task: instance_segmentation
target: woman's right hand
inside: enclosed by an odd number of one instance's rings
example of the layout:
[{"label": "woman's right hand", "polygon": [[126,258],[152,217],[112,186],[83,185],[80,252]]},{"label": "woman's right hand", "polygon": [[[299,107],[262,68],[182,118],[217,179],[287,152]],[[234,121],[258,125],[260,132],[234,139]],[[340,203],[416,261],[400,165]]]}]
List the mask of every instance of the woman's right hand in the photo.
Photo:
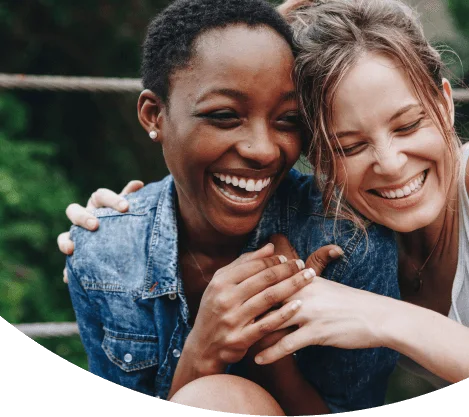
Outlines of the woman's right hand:
[{"label": "woman's right hand", "polygon": [[[99,226],[99,222],[97,218],[91,214],[93,210],[103,207],[108,207],[120,212],[126,212],[128,209],[128,203],[124,196],[138,190],[144,186],[143,182],[136,180],[132,180],[123,189],[119,195],[111,190],[103,188],[99,189],[91,195],[85,207],[75,203],[70,204],[65,211],[68,218],[73,224],[84,228],[91,231],[97,230]],[[74,251],[74,245],[70,237],[70,232],[62,232],[57,239],[58,246],[61,252],[67,255],[72,255]],[[68,281],[66,270],[64,268],[63,277],[64,282],[67,283]]]}]

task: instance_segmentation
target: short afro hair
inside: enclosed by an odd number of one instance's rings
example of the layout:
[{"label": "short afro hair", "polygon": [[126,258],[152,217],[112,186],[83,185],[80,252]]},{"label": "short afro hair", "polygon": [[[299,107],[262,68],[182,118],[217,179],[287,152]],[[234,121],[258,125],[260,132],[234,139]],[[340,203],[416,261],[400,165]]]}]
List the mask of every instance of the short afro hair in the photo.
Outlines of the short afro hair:
[{"label": "short afro hair", "polygon": [[143,87],[152,91],[167,104],[169,93],[170,77],[175,70],[183,68],[191,59],[194,42],[202,33],[211,29],[227,27],[227,25],[239,23],[254,27],[264,25],[270,27],[282,36],[293,50],[293,40],[291,30],[288,24],[266,0],[176,0],[150,22],[143,45],[141,72]]}]

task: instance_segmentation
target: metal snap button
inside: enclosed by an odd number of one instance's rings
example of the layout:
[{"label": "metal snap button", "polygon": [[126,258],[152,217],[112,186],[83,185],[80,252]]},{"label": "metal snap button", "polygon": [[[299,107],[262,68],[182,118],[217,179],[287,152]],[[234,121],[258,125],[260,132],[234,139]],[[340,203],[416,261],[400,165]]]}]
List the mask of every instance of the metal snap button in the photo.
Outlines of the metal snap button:
[{"label": "metal snap button", "polygon": [[124,360],[126,363],[130,363],[131,362],[133,358],[131,354],[129,353],[128,353],[124,355]]},{"label": "metal snap button", "polygon": [[169,299],[171,300],[175,300],[177,298],[177,294],[175,293],[170,293],[169,295]]},{"label": "metal snap button", "polygon": [[177,349],[174,349],[172,353],[173,353],[173,355],[175,358],[179,358],[181,356],[181,352]]}]

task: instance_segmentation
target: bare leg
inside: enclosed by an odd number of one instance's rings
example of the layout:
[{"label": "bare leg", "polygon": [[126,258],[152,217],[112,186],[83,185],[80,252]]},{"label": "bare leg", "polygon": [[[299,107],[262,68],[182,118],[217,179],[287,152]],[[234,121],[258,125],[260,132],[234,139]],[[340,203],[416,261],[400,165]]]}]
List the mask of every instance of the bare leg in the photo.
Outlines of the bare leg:
[{"label": "bare leg", "polygon": [[285,416],[284,412],[274,398],[260,386],[246,379],[236,376],[222,374],[224,375],[216,375],[200,378],[186,385],[173,395],[171,401],[179,404],[216,411],[244,414],[271,416]]}]

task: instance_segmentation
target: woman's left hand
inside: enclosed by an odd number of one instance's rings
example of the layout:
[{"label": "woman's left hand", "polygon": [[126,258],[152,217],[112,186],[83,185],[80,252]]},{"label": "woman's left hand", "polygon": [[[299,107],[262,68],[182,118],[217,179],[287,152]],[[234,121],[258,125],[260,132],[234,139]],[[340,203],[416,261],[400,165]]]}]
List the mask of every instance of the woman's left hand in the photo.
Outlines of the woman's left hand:
[{"label": "woman's left hand", "polygon": [[313,345],[333,346],[346,349],[382,347],[381,329],[389,310],[388,305],[394,301],[387,297],[381,296],[362,290],[355,289],[320,277],[315,277],[311,283],[296,293],[294,297],[302,302],[300,309],[294,317],[285,323],[282,327],[298,326],[297,330],[285,336],[272,346],[257,354],[255,359],[258,364],[269,364],[306,346]]}]

